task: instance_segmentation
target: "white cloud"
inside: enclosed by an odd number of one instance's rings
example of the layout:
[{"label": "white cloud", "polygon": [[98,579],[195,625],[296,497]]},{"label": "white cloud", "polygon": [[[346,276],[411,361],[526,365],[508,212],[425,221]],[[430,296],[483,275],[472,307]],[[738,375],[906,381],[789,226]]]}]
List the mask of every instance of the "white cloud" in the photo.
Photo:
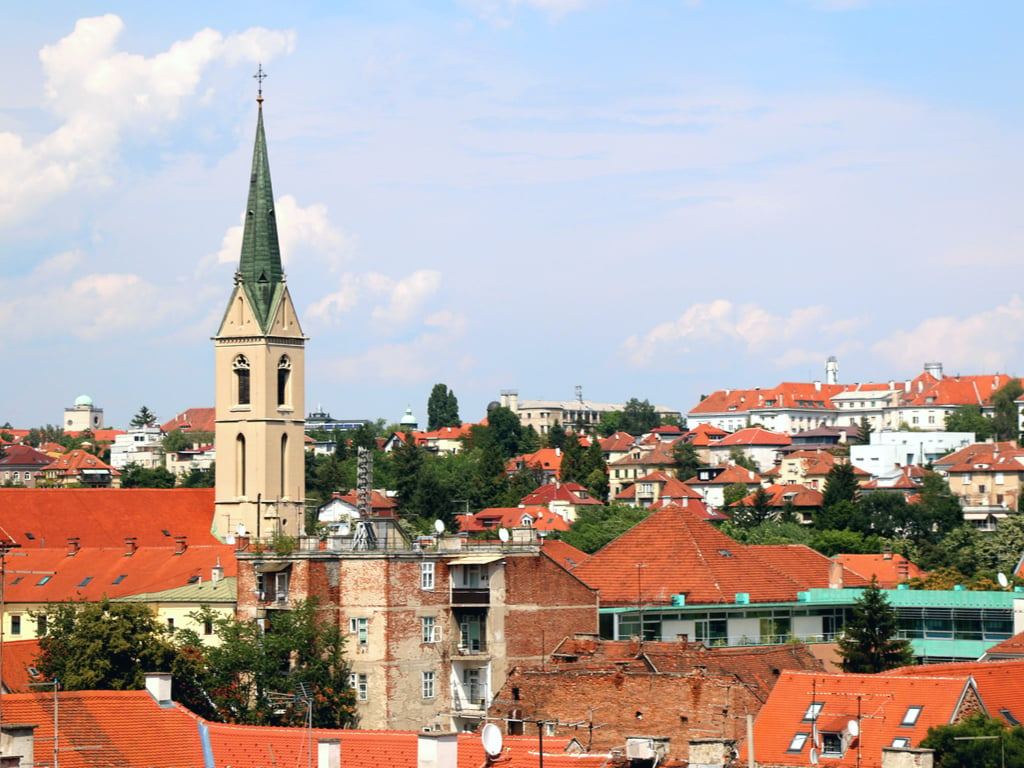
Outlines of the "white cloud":
[{"label": "white cloud", "polygon": [[[441,273],[434,270],[418,270],[398,280],[383,274],[374,272],[357,275],[348,272],[342,276],[340,287],[312,304],[307,311],[307,316],[328,323],[334,322],[340,314],[352,311],[364,300],[377,302],[370,315],[376,321],[375,330],[379,333],[387,333],[412,322],[426,303],[437,294],[441,281]],[[451,323],[451,318],[458,316],[440,312],[426,317],[423,322],[428,325],[443,326]]]},{"label": "white cloud", "polygon": [[215,30],[203,29],[190,39],[173,43],[168,50],[150,58],[117,50],[116,44],[125,24],[116,14],[80,19],[71,34],[41,50],[39,56],[44,71],[46,104],[62,122],[54,131],[31,144],[15,133],[0,133],[0,225],[12,222],[79,184],[107,182],[105,172],[126,131],[153,131],[178,118],[186,101],[195,96],[205,70],[218,60],[233,63],[240,60],[267,61],[294,48],[294,33],[254,29],[225,37]]},{"label": "white cloud", "polygon": [[788,316],[776,316],[764,309],[753,304],[735,305],[728,300],[720,299],[709,303],[691,305],[677,320],[659,324],[642,336],[633,335],[624,342],[624,350],[633,365],[643,367],[655,362],[660,355],[684,355],[694,343],[736,342],[748,352],[767,352],[780,342],[793,342],[821,328],[826,311],[822,305],[794,309]]},{"label": "white cloud", "polygon": [[909,362],[915,365],[931,360],[942,361],[948,370],[960,369],[975,372],[1010,372],[1010,366],[1020,360],[1021,345],[1024,340],[1024,302],[1016,294],[1007,303],[968,317],[944,316],[926,319],[911,331],[899,331],[876,343],[873,348],[874,352],[894,365],[905,367]]},{"label": "white cloud", "polygon": [[[348,257],[351,247],[345,234],[330,222],[326,204],[313,204],[303,209],[292,195],[284,195],[276,199],[275,205],[282,262],[286,267],[295,260],[297,254],[325,264],[330,272],[334,272],[343,260]],[[219,263],[237,263],[240,255],[243,234],[243,222],[226,231],[216,258]],[[244,210],[239,216],[239,220],[244,222]]]}]

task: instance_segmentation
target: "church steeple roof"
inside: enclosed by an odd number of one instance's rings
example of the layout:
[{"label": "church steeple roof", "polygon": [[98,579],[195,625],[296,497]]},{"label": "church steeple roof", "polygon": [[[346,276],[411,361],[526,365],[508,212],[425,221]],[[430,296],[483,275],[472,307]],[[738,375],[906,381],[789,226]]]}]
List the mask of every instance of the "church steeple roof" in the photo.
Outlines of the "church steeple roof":
[{"label": "church steeple roof", "polygon": [[[263,332],[267,331],[273,319],[273,314],[284,288],[284,277],[281,261],[271,177],[263,123],[263,98],[261,87],[258,102],[258,117],[239,267],[239,277]],[[262,80],[262,68],[258,77]]]}]

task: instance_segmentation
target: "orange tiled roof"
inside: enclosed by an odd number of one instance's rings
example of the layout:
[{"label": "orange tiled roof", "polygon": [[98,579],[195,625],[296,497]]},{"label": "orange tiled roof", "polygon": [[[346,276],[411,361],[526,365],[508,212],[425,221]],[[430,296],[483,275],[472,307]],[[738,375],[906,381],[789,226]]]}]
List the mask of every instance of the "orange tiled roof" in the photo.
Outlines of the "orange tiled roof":
[{"label": "orange tiled roof", "polygon": [[997,644],[987,650],[985,656],[991,658],[1009,657],[1020,658],[1024,658],[1024,632],[1020,632],[1012,637]]},{"label": "orange tiled roof", "polygon": [[606,438],[602,438],[599,442],[602,450],[606,452],[624,452],[630,449],[634,443],[634,437],[622,431],[618,431]]},{"label": "orange tiled roof", "polygon": [[882,674],[888,675],[905,676],[911,675],[918,676],[956,678],[968,674],[973,678],[983,702],[990,716],[1002,719],[1012,725],[1024,723],[1024,699],[1020,696],[1024,688],[1024,659],[978,662],[966,662],[924,665],[899,668]]},{"label": "orange tiled roof", "polygon": [[214,505],[214,489],[34,489],[0,488],[0,507],[3,511],[1,526],[26,550],[31,547],[65,547],[68,536],[78,536],[82,547],[122,547],[126,536],[135,536],[139,547],[161,547],[173,542],[173,536],[186,536],[190,545],[219,543],[211,533]]},{"label": "orange tiled roof", "polygon": [[474,515],[458,515],[460,531],[469,533],[506,528],[523,528],[522,517],[529,516],[532,520],[530,527],[544,531],[569,531],[569,525],[561,515],[551,511],[545,506],[536,505],[528,507],[509,507],[484,509]]},{"label": "orange tiled roof", "polygon": [[225,576],[237,576],[234,547],[222,544],[188,547],[178,555],[172,538],[168,547],[140,547],[129,557],[125,546],[115,548],[101,547],[81,548],[72,556],[66,546],[42,549],[29,546],[19,549],[18,570],[33,572],[28,574],[11,571],[6,576],[6,602],[31,604],[85,599],[92,601],[100,600],[104,595],[114,598],[187,586],[193,578],[208,583],[214,566],[220,563]]},{"label": "orange tiled roof", "polygon": [[717,441],[716,446],[731,446],[736,445],[740,446],[769,445],[774,446],[789,445],[792,441],[788,435],[777,433],[758,427],[750,427],[738,431]]},{"label": "orange tiled roof", "polygon": [[906,406],[944,406],[987,405],[991,404],[991,396],[1009,382],[1011,378],[1002,374],[989,375],[961,376],[946,376],[941,379],[921,379],[920,386],[915,378],[910,392],[904,394],[902,404]]},{"label": "orange tiled roof", "polygon": [[589,555],[563,541],[556,539],[544,539],[541,543],[542,550],[544,554],[550,557],[568,570],[572,570],[581,563],[588,559]]},{"label": "orange tiled roof", "polygon": [[515,472],[519,467],[523,467],[554,471],[557,475],[560,470],[563,453],[558,449],[544,448],[532,453],[522,455],[509,460],[507,467],[508,471]]},{"label": "orange tiled roof", "polygon": [[1024,449],[1018,448],[1016,443],[1011,441],[992,443],[976,443],[962,448],[935,461],[933,465],[948,472],[998,472],[1008,471],[1015,472],[1020,471],[1024,462]]},{"label": "orange tiled roof", "polygon": [[696,485],[701,486],[720,485],[727,486],[735,483],[752,484],[760,483],[761,477],[757,473],[735,464],[729,464],[723,471],[710,480],[704,481],[699,480],[697,476],[691,478],[685,481],[687,485],[692,486]]},{"label": "orange tiled roof", "polygon": [[2,670],[0,670],[0,687],[4,692],[19,693],[27,693],[33,690],[30,684],[41,681],[39,675],[34,673],[34,662],[39,653],[39,645],[37,640],[4,640],[3,647]]},{"label": "orange tiled roof", "polygon": [[[764,765],[783,766],[808,766],[811,744],[812,722],[805,718],[812,700],[822,704],[817,720],[818,733],[838,732],[851,720],[860,720],[858,742],[851,744],[843,756],[830,756],[822,761],[831,766],[860,766],[864,768],[880,768],[882,747],[891,746],[895,738],[907,738],[915,748],[925,736],[930,727],[950,724],[957,713],[962,698],[971,684],[967,674],[944,678],[878,675],[830,674],[790,671],[783,671],[758,717],[754,729],[757,762]],[[902,725],[909,707],[922,707],[913,726]],[[789,751],[797,733],[807,734],[806,741],[799,750]],[[746,758],[745,743],[740,750],[742,759]]]},{"label": "orange tiled roof", "polygon": [[543,485],[521,499],[521,503],[526,506],[537,505],[547,505],[554,501],[563,501],[573,505],[600,505],[601,502],[589,496],[586,488],[580,484],[571,482],[567,483],[554,482]]},{"label": "orange tiled roof", "polygon": [[[790,502],[797,507],[820,507],[823,501],[823,493],[800,484],[778,485],[769,485],[764,489],[770,496],[770,505],[776,507],[781,507]],[[754,506],[756,491],[736,502],[735,505],[746,506]]]},{"label": "orange tiled roof", "polygon": [[201,408],[191,408],[178,415],[161,425],[161,431],[167,433],[177,429],[194,432],[202,431],[215,432],[215,408],[209,407]]},{"label": "orange tiled roof", "polygon": [[82,449],[75,449],[56,458],[40,470],[44,472],[50,472],[55,471],[59,474],[66,477],[78,476],[85,470],[108,470],[113,477],[122,474],[94,454]]},{"label": "orange tiled roof", "polygon": [[[795,602],[799,591],[828,586],[829,559],[802,545],[779,547],[754,547],[739,544],[687,508],[671,505],[655,511],[646,519],[605,546],[573,572],[590,587],[599,589],[602,606],[632,606],[637,604],[638,592],[644,604],[669,605],[673,594],[687,594],[687,605],[736,603],[736,593],[748,593],[750,602]],[[849,572],[846,576],[848,586],[864,586],[867,581]],[[637,563],[643,564],[638,588]]]},{"label": "orange tiled roof", "polygon": [[888,555],[880,554],[840,554],[835,556],[847,569],[869,579],[874,576],[882,588],[893,589],[897,584],[925,575],[921,569],[902,555],[893,553]]}]

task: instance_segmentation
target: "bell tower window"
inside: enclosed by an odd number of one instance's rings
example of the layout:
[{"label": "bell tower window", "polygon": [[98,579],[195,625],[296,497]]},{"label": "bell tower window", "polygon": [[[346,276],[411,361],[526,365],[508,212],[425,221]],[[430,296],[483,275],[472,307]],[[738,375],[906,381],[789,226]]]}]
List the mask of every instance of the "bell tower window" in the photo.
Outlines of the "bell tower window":
[{"label": "bell tower window", "polygon": [[250,385],[251,377],[250,364],[247,358],[242,355],[238,355],[233,362],[233,368],[235,380],[235,385],[236,404],[241,405],[246,405],[250,404]]},{"label": "bell tower window", "polygon": [[291,381],[291,363],[289,357],[284,355],[279,359],[277,381],[277,403],[278,407],[290,404],[291,400],[291,393],[290,389]]},{"label": "bell tower window", "polygon": [[239,434],[236,439],[236,465],[235,470],[236,490],[236,496],[241,497],[246,496],[246,441],[244,435]]}]

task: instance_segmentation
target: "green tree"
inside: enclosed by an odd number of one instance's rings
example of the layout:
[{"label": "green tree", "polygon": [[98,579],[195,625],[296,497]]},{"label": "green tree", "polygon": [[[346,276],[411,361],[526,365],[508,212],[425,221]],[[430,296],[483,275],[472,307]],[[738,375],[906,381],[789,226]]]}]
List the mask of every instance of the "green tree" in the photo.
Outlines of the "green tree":
[{"label": "green tree", "polygon": [[[349,667],[344,651],[346,638],[329,611],[322,611],[314,600],[294,604],[289,611],[273,611],[263,628],[253,621],[244,621],[231,616],[200,616],[213,622],[219,644],[202,648],[204,673],[200,685],[221,721],[249,724],[280,725],[301,725],[305,719],[305,707],[293,702],[303,682],[310,688],[314,726],[326,728],[352,727],[356,722],[354,693],[348,684]],[[282,704],[284,699],[293,699],[290,704]]]},{"label": "green tree", "polygon": [[731,446],[729,456],[729,461],[738,466],[753,472],[759,472],[758,468],[756,464],[743,450],[740,446]]},{"label": "green tree", "polygon": [[984,415],[980,406],[975,404],[962,406],[947,414],[945,418],[945,430],[953,432],[966,432],[973,433],[978,441],[984,441],[993,436],[994,426],[992,418]]},{"label": "green tree", "polygon": [[510,408],[499,406],[489,410],[487,417],[487,427],[505,459],[510,458],[524,452],[523,441],[524,430],[518,417]]},{"label": "green tree", "polygon": [[622,411],[610,411],[602,414],[598,428],[598,433],[604,437],[608,437],[616,432],[621,430]]},{"label": "green tree", "polygon": [[609,488],[607,463],[602,449],[598,440],[592,437],[591,442],[586,451],[584,475],[582,482],[587,488],[592,498],[598,499],[603,501],[607,499]]},{"label": "green tree", "polygon": [[631,398],[626,404],[622,413],[619,429],[635,436],[645,433],[660,425],[661,421],[652,404],[647,400],[640,401],[636,398]]},{"label": "green tree", "polygon": [[854,466],[849,463],[836,461],[825,477],[825,486],[823,493],[822,507],[826,508],[840,501],[854,502],[857,498],[859,487]]},{"label": "green tree", "polygon": [[458,402],[454,392],[441,382],[434,385],[427,402],[428,431],[434,431],[444,427],[456,427],[461,426],[458,409]]},{"label": "green tree", "polygon": [[214,433],[210,431],[185,431],[177,428],[167,433],[162,437],[161,446],[165,453],[172,453],[194,447],[212,445],[214,441]]},{"label": "green tree", "polygon": [[881,549],[881,542],[877,536],[867,536],[859,531],[839,529],[825,529],[814,532],[809,542],[809,546],[827,557],[832,557],[838,554],[869,554],[878,553]]},{"label": "green tree", "polygon": [[580,443],[577,435],[570,433],[566,437],[562,453],[559,477],[562,482],[580,482],[586,479],[586,458],[584,450]]},{"label": "green tree", "polygon": [[991,400],[994,412],[992,419],[994,438],[999,441],[1005,441],[1018,440],[1020,433],[1019,423],[1020,417],[1020,411],[1015,401],[1019,397],[1024,394],[1024,390],[1019,379],[1012,378],[1005,385],[992,395]]},{"label": "green tree", "polygon": [[864,590],[851,609],[850,617],[838,640],[838,652],[842,659],[841,666],[845,673],[876,673],[913,663],[914,657],[909,641],[897,639],[898,624],[896,612],[873,577],[871,584]]},{"label": "green tree", "polygon": [[856,501],[840,500],[828,506],[823,506],[813,515],[815,528],[820,531],[833,530],[858,532],[863,535],[867,535],[871,529],[871,522],[863,513],[861,506]]},{"label": "green tree", "polygon": [[774,520],[777,516],[776,511],[772,504],[772,497],[763,486],[759,486],[754,492],[749,505],[745,504],[734,506],[730,508],[732,524],[740,529],[748,529],[756,527],[769,520]]},{"label": "green tree", "polygon": [[1024,765],[1024,727],[1017,726],[1009,728],[1000,720],[980,712],[976,712],[955,725],[936,726],[929,728],[928,733],[919,747],[934,750],[934,768],[961,768],[966,765],[975,768],[998,768]]},{"label": "green tree", "polygon": [[745,544],[809,544],[812,534],[808,526],[792,521],[768,520],[749,528],[742,528],[727,520],[721,524],[720,530],[738,542]]},{"label": "green tree", "polygon": [[561,540],[589,554],[596,551],[649,516],[646,509],[630,506],[616,502],[604,506],[598,507],[586,507],[580,511],[570,530],[561,534]]},{"label": "green tree", "polygon": [[151,427],[156,425],[157,421],[156,415],[147,408],[144,404],[130,421],[130,427],[135,428]]},{"label": "green tree", "polygon": [[121,472],[121,488],[174,488],[176,479],[175,475],[164,467],[145,468],[135,462],[128,464]]},{"label": "green tree", "polygon": [[950,490],[947,482],[937,474],[929,473],[922,478],[921,487],[917,500],[911,507],[920,532],[919,538],[933,540],[940,538],[960,526],[963,521],[963,513],[958,499]]},{"label": "green tree", "polygon": [[547,447],[560,449],[564,447],[567,433],[559,421],[556,420],[547,432]]},{"label": "green tree", "polygon": [[874,430],[870,421],[866,416],[861,419],[855,439],[856,443],[862,445],[866,445],[870,443],[870,437]]},{"label": "green tree", "polygon": [[723,510],[730,514],[732,513],[732,505],[746,497],[749,493],[747,485],[740,482],[736,482],[726,487],[723,491]]},{"label": "green tree", "polygon": [[676,475],[679,479],[684,481],[696,476],[698,469],[707,465],[699,457],[697,453],[696,448],[692,443],[680,441],[679,440],[673,447],[672,453],[676,463]]},{"label": "green tree", "polygon": [[426,458],[426,450],[416,445],[411,433],[406,433],[404,439],[392,451],[389,458],[394,480],[393,489],[396,493],[396,497],[405,514],[419,514],[413,509],[412,504],[420,478],[420,473]]},{"label": "green tree", "polygon": [[146,671],[170,671],[175,653],[164,628],[158,620],[152,608],[142,603],[115,603],[106,598],[96,602],[66,602],[49,604],[40,614],[46,616],[45,629],[39,640],[39,654],[35,665],[43,678],[59,680],[64,690],[128,690],[144,688]]},{"label": "green tree", "polygon": [[215,464],[212,462],[209,468],[191,467],[188,472],[182,475],[179,480],[179,487],[188,488],[210,488],[215,487],[216,474],[215,469]]},{"label": "green tree", "polygon": [[921,532],[903,493],[888,491],[876,491],[864,495],[858,502],[862,518],[869,521],[870,528],[883,538],[915,539]]}]

